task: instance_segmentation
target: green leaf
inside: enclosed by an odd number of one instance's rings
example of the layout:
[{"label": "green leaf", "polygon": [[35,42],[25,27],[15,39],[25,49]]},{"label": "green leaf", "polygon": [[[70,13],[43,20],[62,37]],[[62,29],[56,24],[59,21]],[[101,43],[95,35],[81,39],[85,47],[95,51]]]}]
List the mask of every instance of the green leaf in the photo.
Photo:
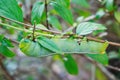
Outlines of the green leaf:
[{"label": "green leaf", "polygon": [[44,47],[56,53],[62,53],[56,44],[51,40],[45,37],[40,36],[40,37],[37,38],[37,41]]},{"label": "green leaf", "polygon": [[114,12],[114,16],[116,20],[120,23],[120,12],[119,11],[115,11],[117,12]]},{"label": "green leaf", "polygon": [[0,42],[4,39],[4,35],[0,34]]},{"label": "green leaf", "polygon": [[77,75],[79,71],[78,68],[78,66],[76,62],[73,57],[69,54],[68,54],[66,55],[62,58],[62,62],[63,61],[65,67],[68,72],[69,73],[73,75]]},{"label": "green leaf", "polygon": [[96,14],[96,18],[99,19],[104,16],[105,12],[103,9],[99,9]]},{"label": "green leaf", "polygon": [[0,16],[4,16],[8,18],[13,19],[18,21],[23,22],[23,16],[21,8],[19,7],[17,1],[15,0],[0,0]]},{"label": "green leaf", "polygon": [[41,44],[36,41],[37,42],[34,42],[28,39],[22,39],[19,45],[20,50],[26,55],[29,56],[36,57],[40,57],[56,54],[54,53],[50,50],[46,48],[44,48]]},{"label": "green leaf", "polygon": [[104,65],[108,65],[108,57],[106,53],[104,54],[87,54],[85,55],[100,63]]},{"label": "green leaf", "polygon": [[91,33],[96,30],[106,30],[106,27],[102,25],[97,23],[87,22],[82,22],[84,23],[80,23],[77,27],[76,32],[78,35],[86,35]]},{"label": "green leaf", "polygon": [[39,1],[35,3],[32,9],[31,20],[31,21],[33,25],[34,21],[38,24],[42,21],[41,20],[44,10],[45,6],[46,5],[42,2]]},{"label": "green leaf", "polygon": [[70,6],[70,0],[55,0],[57,3],[67,8],[71,7]]},{"label": "green leaf", "polygon": [[1,41],[2,45],[9,47],[14,47],[10,40],[9,40],[5,38]]},{"label": "green leaf", "polygon": [[60,16],[66,21],[70,24],[73,25],[74,21],[73,20],[73,16],[70,10],[67,8],[61,5],[56,2],[51,2],[51,4],[56,11],[58,12],[59,16]]},{"label": "green leaf", "polygon": [[72,0],[72,2],[81,6],[87,8],[91,7],[90,6],[87,0]]},{"label": "green leaf", "polygon": [[8,49],[6,46],[0,45],[0,54],[1,54],[7,57],[14,57],[15,55],[15,53]]},{"label": "green leaf", "polygon": [[52,24],[53,27],[59,30],[63,29],[62,28],[62,27],[58,20],[55,16],[49,16],[48,20],[50,24]]},{"label": "green leaf", "polygon": [[108,11],[113,11],[114,9],[114,0],[106,0],[106,5],[105,6]]}]

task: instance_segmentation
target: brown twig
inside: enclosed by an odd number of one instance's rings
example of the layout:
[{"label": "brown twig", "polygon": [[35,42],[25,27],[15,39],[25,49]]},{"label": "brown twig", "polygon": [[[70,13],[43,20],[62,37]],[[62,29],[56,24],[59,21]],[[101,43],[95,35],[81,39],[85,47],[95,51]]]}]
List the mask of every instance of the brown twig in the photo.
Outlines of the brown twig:
[{"label": "brown twig", "polygon": [[[100,65],[95,61],[93,61],[93,60],[89,58],[84,55],[80,54],[82,55],[79,55],[85,58],[89,61],[95,64],[96,65]],[[105,67],[115,70],[120,72],[120,68],[115,67],[110,65],[106,65]]]},{"label": "brown twig", "polygon": [[1,55],[0,56],[0,66],[2,70],[3,71],[5,76],[7,79],[8,80],[14,80],[14,79],[8,72],[3,63],[4,62],[2,62],[4,57]]},{"label": "brown twig", "polygon": [[[103,43],[107,41],[105,40],[101,40],[91,37],[87,37],[88,40],[99,42]],[[120,43],[119,43],[108,41],[108,42],[110,45],[120,47]]]},{"label": "brown twig", "polygon": [[110,65],[105,67],[107,67],[107,68],[115,70],[120,72],[120,68],[111,66]]},{"label": "brown twig", "polygon": [[[35,28],[30,24],[28,24],[17,21],[6,17],[0,15],[0,17],[8,20],[16,23],[19,24],[26,26],[30,28]],[[49,30],[38,28],[35,29],[40,29],[40,30],[52,33],[57,34],[61,34],[61,32],[57,32],[55,31]]]},{"label": "brown twig", "polygon": [[33,41],[35,41],[35,33],[36,25],[34,21],[34,25],[32,26],[34,26],[33,31],[33,35],[32,33],[33,37]]},{"label": "brown twig", "polygon": [[[104,67],[100,64],[95,61],[94,61],[86,56],[81,54],[82,55],[78,55],[82,57],[83,57],[87,60],[92,63],[102,71],[110,80],[116,80],[115,76],[112,74]],[[112,69],[113,69],[113,68],[112,67]]]},{"label": "brown twig", "polygon": [[[2,16],[0,16],[1,17],[11,21],[15,22],[19,24],[22,24],[29,27],[33,28],[32,25],[21,23],[23,22],[16,21],[12,19],[7,18]],[[99,42],[103,43],[107,41],[105,40],[101,40],[91,37],[87,37],[88,40],[93,41]],[[63,33],[59,32],[50,30],[39,29],[46,32],[49,32],[55,34],[60,34],[61,35]],[[108,42],[110,45],[120,47],[120,43],[119,43],[108,41]],[[72,35],[76,35],[74,34],[65,34],[62,36],[67,37],[68,37]],[[76,38],[78,38],[82,39],[84,37],[82,36],[76,36]],[[38,29],[37,27],[36,29]]]},{"label": "brown twig", "polygon": [[32,25],[27,24],[17,21],[13,19],[8,18],[4,16],[1,16],[0,14],[0,17],[8,20],[16,23],[19,24],[26,26],[31,27]]},{"label": "brown twig", "polygon": [[48,8],[47,0],[45,0],[45,6],[46,18],[46,25],[49,30],[48,18],[47,20],[48,16],[47,13],[48,15],[48,10],[47,6]]}]

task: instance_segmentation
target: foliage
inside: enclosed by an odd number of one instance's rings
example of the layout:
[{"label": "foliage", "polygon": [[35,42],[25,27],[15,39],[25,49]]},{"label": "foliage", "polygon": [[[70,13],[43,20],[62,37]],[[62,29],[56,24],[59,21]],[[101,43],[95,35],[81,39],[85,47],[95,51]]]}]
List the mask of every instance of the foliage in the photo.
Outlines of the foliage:
[{"label": "foliage", "polygon": [[36,2],[33,7],[32,10],[31,19],[31,23],[34,24],[34,22],[38,24],[41,22],[41,18],[43,14],[45,6],[46,5],[42,2]]},{"label": "foliage", "polygon": [[70,24],[73,25],[74,22],[73,17],[71,12],[68,8],[61,4],[57,2],[51,2],[51,4],[53,7],[58,13],[62,18]]},{"label": "foliage", "polygon": [[[71,55],[72,54],[83,54],[104,65],[108,65],[108,58],[106,52],[106,48],[108,47],[108,43],[107,41],[102,43],[95,41],[90,41],[85,38],[86,37],[81,37],[84,39],[77,39],[76,37],[89,35],[95,31],[105,31],[107,28],[101,24],[94,22],[86,21],[88,22],[81,22],[79,23],[74,20],[74,17],[72,11],[74,9],[72,9],[70,4],[75,4],[83,6],[81,7],[89,8],[90,6],[87,0],[49,0],[51,1],[47,3],[39,1],[34,4],[31,13],[31,24],[34,24],[34,27],[33,32],[31,29],[17,28],[19,27],[10,26],[13,24],[6,23],[2,23],[5,21],[1,19],[0,25],[13,28],[18,30],[20,31],[24,31],[26,34],[20,42],[19,45],[20,50],[26,55],[28,56],[37,57],[43,57],[51,55],[59,54],[61,56],[61,60],[62,60],[64,64],[66,69],[70,74],[74,74],[74,75],[78,74],[78,69],[77,64]],[[18,4],[16,0],[0,0],[0,16],[2,16],[21,22],[23,22],[23,16],[22,11]],[[44,12],[45,13],[49,16],[48,17],[44,23],[47,23],[47,21],[53,26],[51,27],[61,31],[62,32],[63,27],[59,19],[59,17],[68,23],[65,25],[69,26],[76,27],[76,33],[71,31],[68,32],[71,32],[66,35],[69,35],[70,33],[74,33],[74,35],[70,35],[70,36],[64,39],[61,38],[65,37],[64,34],[56,35],[50,33],[45,30],[37,32],[36,28],[36,24],[40,24],[43,16],[44,16]],[[0,53],[5,56],[7,57],[11,57],[15,56],[15,53],[10,50],[9,51],[9,47],[13,47],[12,43],[3,35],[0,35]],[[105,9],[107,9],[109,13],[110,12],[114,11],[114,0],[106,0],[102,3],[105,5]],[[104,9],[100,9],[96,14],[94,18],[99,19],[103,17],[105,13]],[[119,18],[120,16],[120,12],[117,12],[117,10],[114,14],[115,17],[118,22],[120,22]],[[46,12],[45,11],[46,5],[51,6],[51,7],[50,11]],[[31,37],[31,35],[35,37],[35,41],[34,42],[33,37]],[[24,35],[22,34],[21,34],[22,36]]]},{"label": "foliage", "polygon": [[4,56],[9,57],[14,57],[15,55],[15,53],[8,49],[10,48],[7,47],[13,47],[12,43],[7,39],[3,37],[5,36],[1,35],[0,36],[0,54],[1,52]]},{"label": "foliage", "polygon": [[68,54],[64,56],[62,60],[64,64],[66,69],[70,74],[77,75],[79,71],[78,68],[77,64],[73,57],[70,55]]},{"label": "foliage", "polygon": [[91,33],[96,30],[105,30],[106,29],[103,25],[95,23],[89,22],[82,22],[84,23],[80,23],[77,28],[76,31],[77,34],[80,35],[86,35]]},{"label": "foliage", "polygon": [[5,16],[5,17],[13,19],[18,21],[23,22],[23,16],[21,8],[19,7],[16,0],[9,0],[11,1],[7,0],[0,0],[0,14],[1,16]]}]

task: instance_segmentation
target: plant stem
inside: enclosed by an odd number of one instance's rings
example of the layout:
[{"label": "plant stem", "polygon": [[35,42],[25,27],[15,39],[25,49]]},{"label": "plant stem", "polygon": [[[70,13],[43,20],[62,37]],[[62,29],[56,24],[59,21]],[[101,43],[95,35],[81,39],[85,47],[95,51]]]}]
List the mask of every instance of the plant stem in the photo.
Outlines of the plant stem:
[{"label": "plant stem", "polygon": [[34,21],[34,23],[33,34],[33,40],[35,43],[35,33],[36,25]]},{"label": "plant stem", "polygon": [[[27,32],[32,33],[32,31],[25,29],[23,29],[16,27],[3,23],[0,22],[0,25],[7,26],[5,27],[10,27],[17,30],[22,31],[23,31]],[[87,37],[88,40],[102,43],[107,42],[105,40],[101,40],[91,37]],[[48,30],[40,29],[43,31],[52,33],[61,35],[63,33],[59,32]],[[54,37],[54,35],[49,34],[45,34],[37,32],[34,33],[36,34],[49,37]],[[120,43],[112,42],[108,41],[108,42],[110,45],[120,47]],[[76,35],[74,34],[65,34],[62,36],[66,38],[72,35]],[[76,38],[82,39],[84,37],[82,36],[76,36]],[[31,25],[31,27],[32,27],[32,26]]]},{"label": "plant stem", "polygon": [[47,0],[45,0],[45,6],[46,18],[46,25],[49,30],[48,18],[47,20],[48,16],[47,13],[48,15],[48,10],[47,5],[48,7]]},{"label": "plant stem", "polygon": [[[0,25],[6,26],[20,31],[26,31],[24,32],[34,33],[32,31],[25,29],[23,29],[16,27],[3,23],[0,22]],[[93,41],[99,42],[102,43],[107,42],[104,40],[100,40],[95,38],[89,37],[87,37],[88,40]],[[54,37],[54,35],[49,34],[45,34],[37,32],[35,32],[35,34],[49,37]],[[120,43],[117,43],[108,41],[109,44],[113,46],[117,46],[120,47]],[[66,38],[72,35],[76,35],[74,34],[66,34],[62,36],[64,37],[62,38]],[[76,38],[81,39],[84,37],[82,36],[76,36]],[[56,33],[59,34],[61,33]]]},{"label": "plant stem", "polygon": [[19,24],[26,26],[31,27],[31,25],[23,23],[24,22],[21,22],[8,18],[4,16],[1,16],[0,14],[0,17],[8,20],[16,23]]},{"label": "plant stem", "polygon": [[[101,70],[110,80],[116,80],[115,76],[109,72],[106,68],[95,61],[94,61],[86,56],[82,54],[80,55],[79,56],[84,58],[93,64]],[[108,66],[109,66],[109,65],[108,64]]]},{"label": "plant stem", "polygon": [[95,65],[91,65],[91,80],[95,80],[95,76],[96,66]]},{"label": "plant stem", "polygon": [[[16,23],[19,24],[26,26],[30,28],[34,28],[33,27],[32,25],[23,23],[9,18],[2,16],[0,16],[0,17],[8,20]],[[37,29],[41,29],[40,30],[52,33],[57,34],[61,34],[61,32],[51,31],[53,30],[47,30],[39,28],[35,28]]]},{"label": "plant stem", "polygon": [[[3,23],[0,22],[0,25],[12,28],[20,31],[24,31],[29,33],[33,33],[33,31],[26,29],[24,29],[16,27]],[[48,34],[44,34],[39,32],[35,32],[36,35],[40,35],[50,37],[54,37],[54,35]]]}]

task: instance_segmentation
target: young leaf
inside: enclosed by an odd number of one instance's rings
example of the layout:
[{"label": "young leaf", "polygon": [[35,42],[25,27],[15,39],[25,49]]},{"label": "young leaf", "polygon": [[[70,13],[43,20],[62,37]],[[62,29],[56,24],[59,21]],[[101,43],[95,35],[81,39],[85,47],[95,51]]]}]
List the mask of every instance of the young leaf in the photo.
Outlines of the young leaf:
[{"label": "young leaf", "polygon": [[0,16],[4,16],[8,18],[13,19],[18,21],[23,22],[23,16],[21,8],[19,7],[17,1],[15,0],[0,0]]},{"label": "young leaf", "polygon": [[79,71],[78,68],[78,66],[76,62],[73,57],[69,54],[68,54],[66,55],[62,58],[62,62],[63,61],[65,67],[68,72],[69,73],[73,75],[77,75]]},{"label": "young leaf", "polygon": [[108,65],[108,57],[106,53],[104,54],[87,54],[85,55],[100,63],[104,65]]},{"label": "young leaf", "polygon": [[56,53],[62,53],[56,44],[51,40],[45,37],[40,36],[40,37],[37,38],[38,41],[43,47],[48,49]]},{"label": "young leaf", "polygon": [[0,54],[1,54],[7,57],[14,57],[15,55],[15,53],[8,49],[6,46],[0,45]]},{"label": "young leaf", "polygon": [[70,10],[67,8],[61,5],[56,2],[51,2],[51,4],[56,11],[58,12],[59,16],[60,16],[66,21],[70,24],[73,25],[74,21],[73,20],[73,16]]},{"label": "young leaf", "polygon": [[53,27],[59,30],[63,29],[62,28],[62,27],[58,20],[55,16],[49,16],[48,19],[49,23],[52,24]]},{"label": "young leaf", "polygon": [[76,32],[78,35],[86,35],[91,33],[96,30],[106,30],[105,26],[102,25],[97,23],[87,22],[82,22],[84,23],[80,23],[77,27]]},{"label": "young leaf", "polygon": [[113,11],[114,9],[114,0],[106,0],[106,5],[105,5],[107,10],[109,11]]},{"label": "young leaf", "polygon": [[83,7],[87,8],[91,7],[90,6],[87,0],[72,0],[72,2],[77,4]]},{"label": "young leaf", "polygon": [[43,14],[45,6],[46,5],[42,2],[39,1],[35,3],[32,9],[31,20],[31,21],[33,25],[34,21],[38,24],[41,22],[41,18]]},{"label": "young leaf", "polygon": [[115,13],[114,11],[114,16],[116,20],[120,23],[120,12],[116,11]]}]

